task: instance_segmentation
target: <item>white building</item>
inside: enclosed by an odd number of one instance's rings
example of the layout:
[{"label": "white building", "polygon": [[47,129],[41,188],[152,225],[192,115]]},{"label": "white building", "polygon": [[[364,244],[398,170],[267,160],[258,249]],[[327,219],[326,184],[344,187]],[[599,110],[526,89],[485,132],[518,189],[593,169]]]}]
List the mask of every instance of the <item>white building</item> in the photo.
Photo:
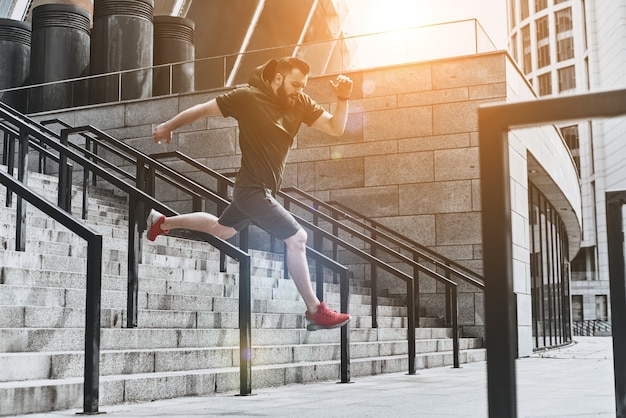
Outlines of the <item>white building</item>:
[{"label": "white building", "polygon": [[[510,51],[540,96],[555,96],[617,89],[626,86],[626,1],[560,0],[509,0]],[[609,287],[605,206],[605,191],[626,189],[626,145],[621,137],[626,133],[626,121],[622,118],[607,120],[580,121],[560,126],[579,168],[583,198],[583,237],[581,250],[571,264],[573,321],[609,320]]]}]

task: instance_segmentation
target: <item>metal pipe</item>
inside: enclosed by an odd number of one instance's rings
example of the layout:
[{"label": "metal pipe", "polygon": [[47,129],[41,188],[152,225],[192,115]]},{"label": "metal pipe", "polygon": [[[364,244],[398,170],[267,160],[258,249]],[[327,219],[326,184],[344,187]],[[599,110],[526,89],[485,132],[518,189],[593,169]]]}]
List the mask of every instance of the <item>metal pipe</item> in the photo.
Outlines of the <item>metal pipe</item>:
[{"label": "metal pipe", "polygon": [[616,417],[621,418],[626,417],[626,287],[624,257],[624,238],[622,209],[626,201],[626,191],[606,192],[607,227],[610,291],[613,349]]}]

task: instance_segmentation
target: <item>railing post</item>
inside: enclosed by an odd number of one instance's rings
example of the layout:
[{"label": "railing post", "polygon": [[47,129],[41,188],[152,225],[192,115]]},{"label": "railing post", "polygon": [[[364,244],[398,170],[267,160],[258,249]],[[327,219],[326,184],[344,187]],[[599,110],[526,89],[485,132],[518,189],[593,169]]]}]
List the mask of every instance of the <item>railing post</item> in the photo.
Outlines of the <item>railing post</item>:
[{"label": "railing post", "polygon": [[616,412],[616,417],[621,418],[626,417],[626,287],[624,255],[624,238],[622,208],[626,203],[626,191],[619,192],[606,192],[607,235],[609,262],[609,279],[611,306],[613,350]]},{"label": "railing post", "polygon": [[[16,251],[24,252],[26,244],[26,231],[27,203],[19,196],[17,196],[16,237]],[[28,131],[22,127],[19,134],[18,153],[18,179],[22,184],[26,185],[28,180]]]},{"label": "railing post", "polygon": [[[65,153],[60,153],[59,158],[58,193],[58,206],[65,210],[66,212],[71,213],[71,186],[68,191],[67,184],[71,183],[71,177],[69,171],[68,159]],[[67,129],[61,129],[60,141],[61,145],[67,147],[69,142],[69,134]]]},{"label": "railing post", "polygon": [[[350,323],[348,323],[341,327],[341,366],[340,364],[341,372],[341,383],[349,383],[351,378],[350,371]],[[349,313],[349,280],[347,270],[345,270],[340,273],[340,309],[342,313]]]},{"label": "railing post", "polygon": [[[315,265],[316,281],[315,279],[316,287],[316,295],[319,300],[322,301],[324,300],[324,287],[323,268],[321,262],[317,259]],[[313,233],[313,248],[317,251],[321,253],[323,252],[323,242],[322,238],[317,229]],[[316,212],[313,217],[313,222],[315,226],[319,226],[319,217]]]},{"label": "railing post", "polygon": [[[4,162],[7,166],[7,170],[8,174],[12,177],[14,176],[15,162],[15,146],[16,138],[12,135],[5,131],[5,148],[6,152],[5,157],[6,161]],[[11,207],[13,200],[13,192],[7,187],[6,196],[6,207]]]},{"label": "railing post", "polygon": [[252,328],[251,311],[251,264],[249,256],[239,258],[239,318],[240,340],[240,395],[244,396],[252,393],[251,361],[252,357],[251,326]]},{"label": "railing post", "polygon": [[[138,324],[138,307],[139,279],[138,266],[141,262],[141,252],[142,244],[141,235],[143,227],[143,219],[145,214],[144,203],[130,195],[129,200],[128,240],[127,283],[127,315],[126,328],[135,328]],[[147,169],[143,159],[138,159],[136,169],[136,187],[140,190],[147,191],[154,182],[154,172]]]},{"label": "railing post", "polygon": [[[414,284],[413,282],[414,292],[414,296],[413,296],[415,307],[415,325],[417,328],[421,328],[420,319],[421,310],[420,297],[420,287],[419,289],[420,282],[419,277],[420,279],[420,273],[418,268],[415,265],[413,268],[413,276]],[[417,253],[413,253],[413,260],[417,263],[419,263],[419,256]]]},{"label": "railing post", "polygon": [[86,297],[85,344],[85,363],[84,386],[84,395],[83,408],[85,413],[97,413],[99,405],[99,371],[100,349],[100,323],[101,293],[102,253],[102,235],[97,235],[88,241]]},{"label": "railing post", "polygon": [[[378,328],[378,283],[377,268],[373,261],[370,265],[370,275],[371,283],[370,287],[371,291],[371,308],[372,324],[372,328]],[[377,247],[372,244],[371,247],[371,252],[372,256],[376,257]],[[372,239],[376,240],[378,236],[374,233],[372,233]]]},{"label": "railing post", "polygon": [[[451,291],[451,299],[452,319],[453,341],[453,368],[460,368],[459,349],[460,351],[459,340],[458,315],[458,288],[456,285]],[[449,286],[445,286],[448,288]]]},{"label": "railing post", "polygon": [[412,296],[414,293],[414,282],[410,280],[407,283],[407,330],[408,352],[408,374],[412,375],[416,374],[415,362],[416,350],[415,314],[414,300]]},{"label": "railing post", "polygon": [[501,121],[493,115],[484,115],[479,112],[480,145],[479,150],[481,189],[483,259],[485,283],[485,310],[487,353],[488,412],[490,417],[515,418],[517,414],[516,380],[515,359],[517,355],[516,338],[516,317],[513,287],[511,206],[508,129],[498,125]]}]

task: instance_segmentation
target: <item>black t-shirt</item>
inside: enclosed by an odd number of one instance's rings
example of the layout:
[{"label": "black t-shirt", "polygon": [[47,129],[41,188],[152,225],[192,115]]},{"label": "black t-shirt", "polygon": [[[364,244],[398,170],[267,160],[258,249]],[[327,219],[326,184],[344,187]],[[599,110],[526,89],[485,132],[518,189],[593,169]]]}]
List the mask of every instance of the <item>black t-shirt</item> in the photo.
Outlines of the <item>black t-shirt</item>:
[{"label": "black t-shirt", "polygon": [[224,117],[234,117],[238,122],[240,131],[239,136],[239,141],[242,154],[241,165],[236,181],[238,186],[249,187],[264,187],[276,192],[280,187],[288,153],[301,124],[305,123],[309,126],[322,115],[324,109],[306,94],[301,94],[293,107],[282,106],[275,95],[269,94],[261,89],[253,86],[236,89],[217,98],[217,103]]}]

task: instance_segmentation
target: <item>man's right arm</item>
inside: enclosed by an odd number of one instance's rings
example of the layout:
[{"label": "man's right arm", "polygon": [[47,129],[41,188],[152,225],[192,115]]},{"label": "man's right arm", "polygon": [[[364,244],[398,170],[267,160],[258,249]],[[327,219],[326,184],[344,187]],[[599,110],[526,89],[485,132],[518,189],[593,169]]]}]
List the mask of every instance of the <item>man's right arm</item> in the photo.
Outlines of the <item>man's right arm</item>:
[{"label": "man's right arm", "polygon": [[206,102],[201,103],[183,111],[178,114],[171,119],[159,125],[154,129],[153,136],[155,143],[159,143],[164,139],[169,144],[172,138],[172,132],[177,129],[185,125],[190,124],[197,120],[206,117],[223,115],[217,103],[216,99],[212,99]]}]

